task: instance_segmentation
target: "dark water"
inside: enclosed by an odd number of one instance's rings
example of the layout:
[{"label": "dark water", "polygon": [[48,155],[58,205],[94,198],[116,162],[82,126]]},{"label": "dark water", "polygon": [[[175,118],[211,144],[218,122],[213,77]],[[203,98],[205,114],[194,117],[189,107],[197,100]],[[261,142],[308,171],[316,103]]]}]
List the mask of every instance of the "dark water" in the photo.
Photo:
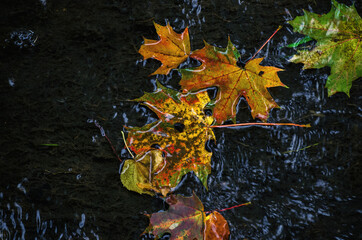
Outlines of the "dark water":
[{"label": "dark water", "polygon": [[[149,223],[143,212],[152,213],[166,208],[162,200],[126,191],[119,179],[119,163],[100,131],[88,120],[95,119],[102,125],[121,157],[126,158],[121,135],[124,126],[138,126],[154,121],[156,116],[148,109],[125,100],[139,97],[145,92],[153,91],[156,77],[146,77],[160,65],[156,60],[143,61],[137,51],[142,43],[142,36],[157,39],[152,20],[164,25],[168,20],[178,32],[189,26],[192,49],[203,48],[203,40],[225,48],[228,35],[240,51],[244,62],[249,59],[279,25],[285,25],[258,56],[265,56],[264,65],[273,65],[287,70],[278,75],[289,88],[274,88],[269,90],[282,108],[272,110],[269,122],[312,123],[312,128],[306,129],[290,127],[254,127],[230,129],[216,129],[217,142],[212,159],[212,173],[209,178],[209,191],[205,190],[192,174],[187,175],[176,192],[188,195],[195,191],[208,210],[219,209],[250,201],[253,205],[222,212],[230,226],[232,239],[361,239],[361,105],[361,80],[354,81],[350,98],[341,93],[328,98],[324,85],[330,70],[326,68],[302,71],[302,66],[286,62],[294,51],[283,47],[299,38],[285,22],[301,14],[303,8],[319,13],[330,11],[330,1],[267,1],[196,1],[134,1],[98,0],[80,1],[68,0],[58,1],[2,0],[0,8],[1,143],[0,164],[0,239],[137,239]],[[237,122],[253,122],[247,105],[240,101]],[[179,76],[175,71],[169,76],[160,76],[160,82],[178,90]],[[355,2],[360,13],[361,3]],[[46,146],[42,144],[56,144],[59,146]],[[352,1],[342,1],[350,6]]]}]

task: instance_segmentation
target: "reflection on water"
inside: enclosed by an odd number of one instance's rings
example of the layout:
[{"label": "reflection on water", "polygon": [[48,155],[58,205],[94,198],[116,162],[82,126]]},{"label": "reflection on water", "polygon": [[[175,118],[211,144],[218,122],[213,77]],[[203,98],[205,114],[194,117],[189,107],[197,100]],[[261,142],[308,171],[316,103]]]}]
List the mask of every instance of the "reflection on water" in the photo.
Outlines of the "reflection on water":
[{"label": "reflection on water", "polygon": [[[40,210],[35,208],[33,203],[31,210],[23,212],[22,201],[26,201],[26,198],[17,197],[16,201],[0,192],[0,239],[3,240],[46,239],[82,239],[86,240],[93,239],[99,239],[99,237],[93,229],[85,228],[86,224],[86,215],[83,213],[75,219],[80,219],[78,226],[74,229],[74,224],[70,223],[71,227],[68,227],[69,224],[64,222],[59,224],[56,217],[54,219],[42,220],[41,214]],[[29,182],[25,179],[17,185],[17,189],[22,192],[24,197],[26,196],[27,192],[23,185],[23,182]]]},{"label": "reflection on water", "polygon": [[23,48],[34,47],[37,40],[37,37],[32,30],[16,30],[18,31],[14,31],[9,34],[10,35],[8,39],[4,39],[7,44],[12,44],[20,48],[21,49]]}]

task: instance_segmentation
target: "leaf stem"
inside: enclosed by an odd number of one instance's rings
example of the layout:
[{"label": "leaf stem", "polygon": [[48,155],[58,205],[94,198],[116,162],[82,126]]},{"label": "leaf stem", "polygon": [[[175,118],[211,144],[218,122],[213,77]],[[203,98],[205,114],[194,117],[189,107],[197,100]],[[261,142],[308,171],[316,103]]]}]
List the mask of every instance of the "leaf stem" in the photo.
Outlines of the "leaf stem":
[{"label": "leaf stem", "polygon": [[254,59],[254,58],[263,48],[272,38],[282,27],[283,26],[279,26],[278,28],[269,38],[259,49],[251,58],[251,59],[248,60],[246,64],[253,59]]},{"label": "leaf stem", "polygon": [[224,128],[229,127],[246,126],[253,126],[257,125],[266,126],[288,126],[305,127],[311,127],[311,125],[309,124],[304,125],[291,123],[238,123],[238,124],[220,125],[214,125],[209,127],[212,128]]},{"label": "leaf stem", "polygon": [[134,158],[135,158],[131,151],[130,150],[126,142],[124,133],[125,132],[121,131],[123,140],[126,147],[128,151],[134,160]]},{"label": "leaf stem", "polygon": [[231,209],[236,208],[243,206],[250,205],[251,203],[252,202],[249,202],[241,204],[226,208],[222,209],[217,209],[210,211],[205,212],[205,214],[208,214],[214,211],[223,212],[221,211],[226,211]]},{"label": "leaf stem", "polygon": [[54,147],[58,147],[59,145],[60,144],[55,144],[48,143],[44,144],[39,144],[42,146]]},{"label": "leaf stem", "polygon": [[95,120],[94,122],[95,126],[99,128],[102,136],[104,136],[107,140],[111,147],[114,153],[119,161],[122,162],[122,161],[119,157],[115,149],[112,144],[112,143],[106,134],[102,126],[100,126],[100,124]]},{"label": "leaf stem", "polygon": [[317,143],[310,145],[303,148],[302,148],[295,150],[291,150],[284,152],[281,153],[284,154],[285,154],[293,152],[298,152],[312,147],[315,146],[319,145],[321,143]]}]

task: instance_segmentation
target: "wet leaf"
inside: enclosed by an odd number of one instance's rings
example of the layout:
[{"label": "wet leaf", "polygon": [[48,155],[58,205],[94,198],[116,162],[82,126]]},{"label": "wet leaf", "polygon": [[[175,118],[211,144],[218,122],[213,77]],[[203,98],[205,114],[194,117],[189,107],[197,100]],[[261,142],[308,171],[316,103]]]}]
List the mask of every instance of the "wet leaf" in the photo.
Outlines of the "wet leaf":
[{"label": "wet leaf", "polygon": [[168,188],[159,188],[155,187],[154,181],[154,176],[165,167],[166,162],[162,155],[162,151],[158,150],[151,150],[142,154],[138,154],[134,159],[126,160],[122,168],[121,177],[121,181],[124,186],[129,190],[137,192],[141,194],[145,194],[154,195],[154,192],[159,192],[161,193],[170,191]]},{"label": "wet leaf", "polygon": [[150,233],[154,235],[157,240],[167,233],[171,235],[169,240],[177,240],[186,239],[201,240],[224,239],[228,239],[229,235],[229,228],[227,222],[220,213],[214,212],[206,217],[204,210],[203,204],[195,194],[190,197],[184,197],[180,195],[170,195],[165,201],[170,205],[168,210],[163,212],[153,213],[150,217],[150,224],[144,233]]},{"label": "wet leaf", "polygon": [[287,45],[287,47],[292,48],[298,47],[300,45],[304,44],[313,40],[313,39],[308,36],[305,36],[305,37],[299,40],[294,43]]},{"label": "wet leaf", "polygon": [[304,63],[304,69],[315,68],[321,68],[327,66],[331,67],[331,73],[327,80],[326,87],[328,90],[328,97],[338,92],[344,92],[349,96],[350,89],[353,81],[362,76],[362,52],[361,48],[362,28],[362,23],[361,18],[354,6],[348,7],[333,0],[331,9],[329,13],[321,15],[305,11],[303,16],[299,16],[289,22],[293,27],[295,31],[317,40],[316,46],[311,50],[301,50],[289,60],[296,63]]},{"label": "wet leaf", "polygon": [[214,211],[206,217],[206,225],[204,233],[205,233],[204,239],[207,240],[221,239],[224,240],[230,239],[229,238],[230,233],[228,224],[224,217],[218,212]]},{"label": "wet leaf", "polygon": [[185,29],[183,33],[179,34],[173,31],[172,27],[168,24],[164,26],[154,23],[157,33],[161,39],[158,40],[144,39],[144,44],[140,48],[139,53],[146,59],[150,58],[154,58],[162,62],[162,66],[157,69],[152,75],[157,74],[169,74],[170,70],[178,67],[178,65],[187,59],[190,53],[190,43],[188,31],[188,28]]},{"label": "wet leaf", "polygon": [[190,91],[196,91],[214,86],[218,87],[217,97],[208,105],[213,109],[213,115],[217,123],[220,124],[227,120],[233,120],[235,123],[236,107],[240,98],[244,97],[247,101],[251,109],[252,117],[267,121],[270,109],[279,107],[266,88],[281,86],[285,86],[278,77],[277,72],[283,70],[275,67],[265,66],[258,65],[264,59],[260,58],[250,60],[243,69],[237,66],[237,60],[241,56],[229,38],[227,48],[220,48],[212,46],[205,42],[205,47],[192,53],[190,57],[194,58],[202,62],[201,66],[195,68],[185,69],[181,69],[182,77],[180,84],[185,92]]},{"label": "wet leaf", "polygon": [[165,167],[153,177],[153,183],[155,187],[162,189],[175,187],[186,173],[193,171],[207,189],[207,177],[211,170],[210,162],[212,153],[207,151],[205,147],[206,142],[210,140],[215,140],[214,132],[208,127],[213,122],[213,118],[204,114],[203,109],[210,100],[206,92],[201,92],[193,94],[182,94],[174,90],[164,87],[158,83],[158,89],[152,93],[145,93],[142,97],[135,100],[142,103],[147,106],[155,112],[159,118],[159,120],[141,127],[135,127],[129,128],[128,136],[126,141],[130,148],[137,154],[142,154],[152,149],[152,146],[159,146],[161,151],[165,153]]}]

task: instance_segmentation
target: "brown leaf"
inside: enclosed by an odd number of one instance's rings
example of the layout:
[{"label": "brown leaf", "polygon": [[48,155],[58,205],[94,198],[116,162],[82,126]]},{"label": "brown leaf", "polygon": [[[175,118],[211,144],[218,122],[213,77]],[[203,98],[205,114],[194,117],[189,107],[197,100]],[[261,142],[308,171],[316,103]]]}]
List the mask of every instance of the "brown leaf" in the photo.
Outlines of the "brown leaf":
[{"label": "brown leaf", "polygon": [[190,197],[184,197],[180,195],[172,196],[168,197],[167,201],[170,205],[169,209],[166,211],[155,213],[152,214],[150,218],[150,225],[145,231],[153,234],[158,240],[163,234],[167,233],[171,234],[170,240],[194,239],[199,240],[203,240],[203,235],[205,216],[204,209],[203,205],[197,196],[194,194]]},{"label": "brown leaf", "polygon": [[229,237],[230,233],[228,224],[224,217],[218,212],[214,211],[206,217],[206,224],[204,234],[204,240],[225,240],[229,239]]}]

